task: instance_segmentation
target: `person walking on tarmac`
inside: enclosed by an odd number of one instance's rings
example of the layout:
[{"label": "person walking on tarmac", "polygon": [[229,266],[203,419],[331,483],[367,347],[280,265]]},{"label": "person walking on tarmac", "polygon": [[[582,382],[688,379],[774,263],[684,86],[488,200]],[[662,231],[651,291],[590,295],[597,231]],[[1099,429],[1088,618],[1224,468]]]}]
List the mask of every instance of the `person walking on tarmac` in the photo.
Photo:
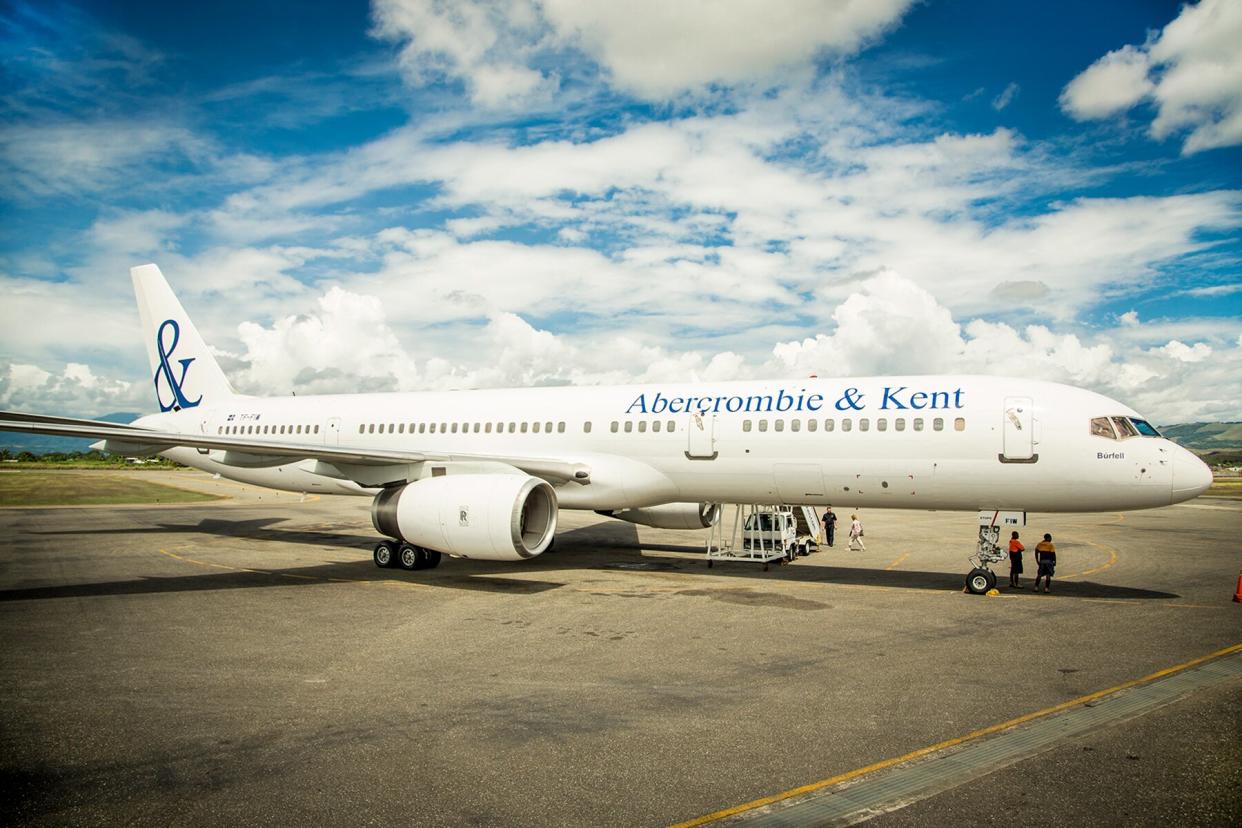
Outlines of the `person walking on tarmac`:
[{"label": "person walking on tarmac", "polygon": [[831,548],[834,544],[835,534],[835,525],[838,519],[831,506],[827,505],[824,513],[822,517],[823,528],[827,546]]},{"label": "person walking on tarmac", "polygon": [[865,551],[865,545],[862,539],[864,533],[862,525],[857,514],[853,514],[849,534],[850,539],[848,547],[850,551]]},{"label": "person walking on tarmac", "polygon": [[1048,594],[1051,579],[1054,573],[1056,562],[1056,550],[1050,534],[1045,533],[1042,541],[1035,546],[1035,557],[1037,565],[1037,575],[1035,581],[1034,590],[1038,591],[1040,578],[1044,579],[1044,592]]},{"label": "person walking on tarmac", "polygon": [[1020,582],[1020,574],[1024,571],[1023,564],[1023,553],[1026,549],[1019,539],[1019,533],[1013,530],[1009,544],[1008,550],[1010,562],[1010,587],[1017,589],[1022,589]]}]

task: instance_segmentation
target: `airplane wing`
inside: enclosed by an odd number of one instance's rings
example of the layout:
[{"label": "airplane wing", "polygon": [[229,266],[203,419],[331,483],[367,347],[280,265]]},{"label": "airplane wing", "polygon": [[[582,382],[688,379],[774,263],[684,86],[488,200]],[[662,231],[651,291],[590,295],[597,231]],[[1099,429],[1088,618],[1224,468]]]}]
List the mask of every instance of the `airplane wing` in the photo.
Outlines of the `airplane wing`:
[{"label": "airplane wing", "polygon": [[191,447],[202,450],[217,450],[273,459],[288,458],[289,463],[304,459],[313,459],[331,463],[377,466],[431,462],[475,461],[505,463],[534,476],[556,481],[570,481],[585,485],[590,482],[591,468],[585,464],[555,458],[450,452],[392,450],[264,440],[235,436],[220,436],[162,431],[131,425],[17,412],[0,411],[0,430],[58,436],[92,438],[106,440],[105,448],[116,453],[152,453],[171,447]]}]

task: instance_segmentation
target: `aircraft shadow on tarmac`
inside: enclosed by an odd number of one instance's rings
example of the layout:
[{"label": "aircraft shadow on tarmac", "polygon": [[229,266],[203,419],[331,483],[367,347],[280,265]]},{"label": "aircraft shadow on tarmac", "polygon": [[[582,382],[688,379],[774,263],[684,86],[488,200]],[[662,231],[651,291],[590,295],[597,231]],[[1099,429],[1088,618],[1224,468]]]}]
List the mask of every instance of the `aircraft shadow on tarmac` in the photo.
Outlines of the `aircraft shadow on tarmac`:
[{"label": "aircraft shadow on tarmac", "polygon": [[[525,595],[536,594],[566,585],[559,581],[510,576],[581,570],[680,571],[709,573],[703,558],[647,556],[643,552],[658,551],[702,555],[702,545],[640,544],[637,526],[618,522],[597,524],[558,533],[554,550],[527,562],[515,563],[447,559],[438,569],[413,572],[377,569],[368,556],[354,561],[268,568],[249,561],[235,570],[168,576],[154,576],[110,582],[57,585],[0,590],[0,602],[69,597],[321,585],[334,582],[408,580],[428,587]],[[863,586],[921,590],[962,591],[964,573],[940,572],[826,565],[819,561],[834,551],[817,552],[814,566],[776,566],[767,571],[751,562],[719,562],[709,572],[724,585],[770,581],[795,581],[810,584]],[[53,530],[31,534],[105,534],[144,535],[207,534],[249,540],[336,547],[356,547],[369,552],[377,537],[323,531],[316,528],[277,528],[283,518],[267,517],[243,520],[204,519],[194,524],[168,524],[97,531]],[[1056,597],[1128,600],[1175,599],[1179,594],[1090,582],[1053,580]],[[1026,596],[1032,592],[1006,592]]]}]

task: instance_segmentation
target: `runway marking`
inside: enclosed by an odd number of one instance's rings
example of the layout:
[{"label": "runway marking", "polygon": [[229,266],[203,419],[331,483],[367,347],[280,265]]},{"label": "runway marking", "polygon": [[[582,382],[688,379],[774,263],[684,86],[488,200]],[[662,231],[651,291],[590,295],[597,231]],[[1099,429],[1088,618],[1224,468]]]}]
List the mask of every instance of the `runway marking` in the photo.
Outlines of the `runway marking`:
[{"label": "runway marking", "polygon": [[1061,576],[1060,579],[1063,580],[1071,578],[1082,577],[1100,572],[1116,564],[1118,559],[1118,551],[1113,547],[1090,540],[1084,541],[1092,546],[1108,552],[1109,556],[1108,562],[1094,568]]},{"label": "runway marking", "polygon": [[909,557],[911,553],[909,552],[904,553],[885,568],[887,572],[893,570]]},{"label": "runway marking", "polygon": [[996,724],[901,755],[833,776],[676,824],[670,828],[689,828],[718,821],[798,796],[811,793],[854,779],[917,759],[1037,720],[1138,686],[1147,684],[1242,650],[1242,642],[1194,659],[1106,689],[1095,692]]}]

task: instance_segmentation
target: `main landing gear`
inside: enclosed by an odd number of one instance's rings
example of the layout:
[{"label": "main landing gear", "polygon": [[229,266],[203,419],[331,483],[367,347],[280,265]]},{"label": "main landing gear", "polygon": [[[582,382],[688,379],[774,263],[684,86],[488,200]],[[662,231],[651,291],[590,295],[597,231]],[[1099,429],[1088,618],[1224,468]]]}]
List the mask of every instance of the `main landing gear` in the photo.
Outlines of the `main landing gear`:
[{"label": "main landing gear", "polygon": [[439,565],[443,555],[438,551],[405,543],[388,540],[376,544],[373,553],[373,558],[376,566],[382,568],[398,568],[408,571],[434,568]]},{"label": "main landing gear", "polygon": [[1001,547],[1001,533],[1003,528],[1025,527],[1027,513],[1018,511],[985,510],[978,513],[979,528],[975,555],[970,558],[973,567],[966,577],[965,586],[967,592],[974,594],[985,594],[994,589],[997,583],[997,576],[988,566],[1007,560],[1007,552]]}]

